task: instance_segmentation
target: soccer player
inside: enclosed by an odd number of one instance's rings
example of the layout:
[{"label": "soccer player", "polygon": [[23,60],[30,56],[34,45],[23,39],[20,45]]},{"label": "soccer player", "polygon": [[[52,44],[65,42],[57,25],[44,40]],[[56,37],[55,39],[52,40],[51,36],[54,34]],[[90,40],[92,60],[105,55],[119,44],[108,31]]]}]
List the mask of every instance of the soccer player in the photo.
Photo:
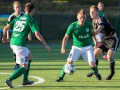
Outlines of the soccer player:
[{"label": "soccer player", "polygon": [[[94,51],[95,56],[96,60],[96,64],[98,64],[98,59],[97,59],[98,57],[102,52],[103,51],[107,52],[107,57],[109,64],[110,69],[110,73],[106,78],[106,80],[111,80],[113,76],[115,73],[115,61],[113,57],[113,56],[117,49],[119,44],[119,40],[117,36],[117,34],[115,30],[106,18],[102,17],[99,16],[99,11],[97,6],[93,5],[90,7],[90,15],[93,20],[93,26],[95,30],[94,31],[94,35],[97,35],[98,33],[102,33],[102,35],[101,42],[97,44],[97,46],[95,50]],[[94,74],[91,72],[87,75],[91,76]]]},{"label": "soccer player", "polygon": [[[35,6],[31,3],[27,3],[25,6],[25,13],[24,15],[17,18],[16,18],[6,26],[4,27],[3,32],[2,42],[4,43],[8,41],[7,40],[6,36],[7,32],[9,29],[13,29],[12,35],[10,41],[10,46],[16,54],[16,62],[22,66],[16,70],[12,73],[8,79],[6,79],[5,83],[11,88],[13,88],[12,83],[13,80],[19,77],[23,74],[24,74],[24,79],[26,76],[26,80],[27,79],[29,72],[29,68],[31,63],[32,62],[28,60],[28,55],[30,51],[29,50],[26,46],[26,41],[27,37],[31,30],[34,34],[35,33],[36,38],[43,44],[48,51],[48,52],[50,51],[50,47],[46,44],[43,38],[39,32],[39,28],[37,23],[35,19],[33,18],[32,17],[35,11]],[[29,81],[28,83],[25,79],[22,84],[23,85],[33,84],[33,83]]]},{"label": "soccer player", "polygon": [[[98,72],[98,71],[97,67],[95,63],[95,59],[92,46],[91,44],[92,32],[92,28],[93,30],[91,23],[85,21],[86,19],[86,14],[84,9],[80,9],[77,13],[77,17],[78,21],[71,23],[67,30],[67,31],[64,37],[62,42],[61,53],[65,53],[66,51],[65,47],[67,43],[67,41],[70,35],[74,36],[73,37],[73,45],[69,55],[67,59],[67,63],[66,64],[73,64],[73,62],[77,61],[80,56],[82,56],[85,61],[88,62],[88,63],[93,71],[93,72],[96,76],[98,80],[101,80],[101,76]],[[65,66],[66,65],[64,65],[62,69],[60,77],[57,77],[59,78],[55,81],[58,82],[62,82],[65,75],[66,74],[64,70]],[[93,35],[93,40],[95,40],[95,38]]]},{"label": "soccer player", "polygon": [[[15,12],[10,15],[8,19],[8,24],[14,20],[12,19],[14,19],[25,14],[22,12],[21,11],[21,7],[20,2],[16,1],[14,1],[13,4],[13,8]],[[20,66],[21,65],[17,64],[17,62],[14,68],[12,69],[14,70],[18,69]],[[15,62],[16,62],[16,55],[13,51],[13,55]],[[28,60],[32,60],[32,55],[33,54],[29,53],[29,57],[30,59]],[[7,35],[7,39],[10,39],[9,32],[8,30]],[[28,40],[31,40],[31,32],[28,36]]]},{"label": "soccer player", "polygon": [[[104,11],[103,13],[104,5],[102,2],[98,2],[99,15],[99,16],[104,17]],[[96,35],[96,38],[99,43],[101,40],[102,34],[100,33]],[[104,60],[105,58],[106,60],[107,56],[105,52],[104,52],[102,52]]]},{"label": "soccer player", "polygon": [[99,2],[98,5],[99,12],[99,16],[104,17],[104,11],[103,13],[104,5],[102,2]]}]

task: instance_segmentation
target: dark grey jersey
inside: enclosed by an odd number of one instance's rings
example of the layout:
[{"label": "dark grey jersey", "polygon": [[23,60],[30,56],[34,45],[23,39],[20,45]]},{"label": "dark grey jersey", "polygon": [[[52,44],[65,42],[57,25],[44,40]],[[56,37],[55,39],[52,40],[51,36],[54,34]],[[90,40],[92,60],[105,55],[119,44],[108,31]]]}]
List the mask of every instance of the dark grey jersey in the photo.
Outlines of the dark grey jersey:
[{"label": "dark grey jersey", "polygon": [[11,22],[13,22],[11,21],[17,17],[24,15],[24,12],[20,12],[22,13],[18,16],[15,15],[15,13],[13,13],[9,16],[8,20],[8,24]]},{"label": "dark grey jersey", "polygon": [[111,38],[111,36],[115,33],[116,33],[115,29],[114,29],[107,19],[104,17],[99,17],[99,20],[98,18],[97,22],[93,20],[93,26],[96,31],[99,25],[102,25],[104,27],[103,30],[102,29],[100,33],[102,33],[102,39],[106,39]]}]

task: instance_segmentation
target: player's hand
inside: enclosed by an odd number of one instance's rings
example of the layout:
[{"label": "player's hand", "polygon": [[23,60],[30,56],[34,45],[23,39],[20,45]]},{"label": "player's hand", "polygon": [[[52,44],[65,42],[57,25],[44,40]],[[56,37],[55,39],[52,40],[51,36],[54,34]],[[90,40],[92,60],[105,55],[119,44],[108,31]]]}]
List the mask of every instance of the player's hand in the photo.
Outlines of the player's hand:
[{"label": "player's hand", "polygon": [[49,46],[44,47],[48,50],[49,53],[51,50]]},{"label": "player's hand", "polygon": [[61,52],[62,54],[66,53],[66,52],[65,48],[61,48]]},{"label": "player's hand", "polygon": [[2,37],[2,42],[5,43],[9,42],[9,39],[3,38]]},{"label": "player's hand", "polygon": [[98,42],[94,42],[95,45],[93,46],[97,46]]},{"label": "player's hand", "polygon": [[6,43],[11,41],[10,40],[10,38],[9,40],[8,38]]},{"label": "player's hand", "polygon": [[96,46],[94,46],[93,49],[94,50],[98,47]]}]

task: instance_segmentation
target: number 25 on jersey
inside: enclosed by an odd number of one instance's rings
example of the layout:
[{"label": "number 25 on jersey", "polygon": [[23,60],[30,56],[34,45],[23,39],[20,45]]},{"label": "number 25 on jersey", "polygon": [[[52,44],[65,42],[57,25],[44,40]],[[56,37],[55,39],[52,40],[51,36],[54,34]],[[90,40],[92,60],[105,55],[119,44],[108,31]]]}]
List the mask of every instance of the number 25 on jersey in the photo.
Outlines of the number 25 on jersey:
[{"label": "number 25 on jersey", "polygon": [[23,31],[25,27],[26,21],[18,21],[17,20],[16,25],[14,29],[14,31],[22,32]]}]

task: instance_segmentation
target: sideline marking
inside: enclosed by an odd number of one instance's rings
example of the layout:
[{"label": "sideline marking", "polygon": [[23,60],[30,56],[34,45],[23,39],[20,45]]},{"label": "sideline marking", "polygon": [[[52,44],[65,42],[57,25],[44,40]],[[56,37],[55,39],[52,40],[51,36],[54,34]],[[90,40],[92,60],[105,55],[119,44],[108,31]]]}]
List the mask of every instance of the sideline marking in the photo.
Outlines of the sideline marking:
[{"label": "sideline marking", "polygon": [[[45,80],[42,78],[35,76],[29,76],[29,77],[37,79],[38,81],[33,83],[32,85],[39,84],[39,83],[43,83]],[[14,86],[13,90],[14,88],[25,87],[22,85],[17,85],[19,86]],[[0,87],[0,89],[8,89],[10,87]],[[0,74],[9,74],[10,76],[10,73],[4,73],[0,72]],[[30,85],[25,85],[28,86],[32,86]]]}]

